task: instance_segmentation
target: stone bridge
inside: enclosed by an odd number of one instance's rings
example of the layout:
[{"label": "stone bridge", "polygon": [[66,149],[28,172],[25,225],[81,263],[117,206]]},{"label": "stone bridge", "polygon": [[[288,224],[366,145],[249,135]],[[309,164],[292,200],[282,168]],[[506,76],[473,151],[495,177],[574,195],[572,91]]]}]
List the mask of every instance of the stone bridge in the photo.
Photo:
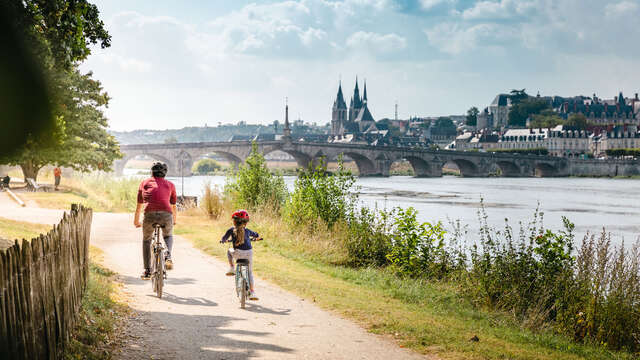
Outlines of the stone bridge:
[{"label": "stone bridge", "polygon": [[[263,155],[279,150],[291,155],[296,161],[299,167],[307,167],[310,163],[317,164],[322,159],[327,162],[337,159],[341,154],[354,160],[358,168],[360,176],[389,176],[391,164],[396,161],[405,160],[410,163],[417,177],[441,177],[444,164],[453,163],[458,167],[462,176],[469,177],[480,177],[495,176],[516,177],[599,176],[621,176],[640,175],[640,162],[633,160],[585,160],[546,156],[485,152],[474,152],[443,150],[419,149],[396,147],[380,147],[356,144],[298,142],[285,140],[257,142],[257,148]],[[242,163],[251,152],[252,143],[248,141],[216,142],[120,145],[121,151],[125,156],[114,164],[114,171],[121,175],[127,162],[137,156],[146,155],[168,164],[169,170],[168,176],[190,176],[193,162],[207,154],[217,154],[235,165]]]}]

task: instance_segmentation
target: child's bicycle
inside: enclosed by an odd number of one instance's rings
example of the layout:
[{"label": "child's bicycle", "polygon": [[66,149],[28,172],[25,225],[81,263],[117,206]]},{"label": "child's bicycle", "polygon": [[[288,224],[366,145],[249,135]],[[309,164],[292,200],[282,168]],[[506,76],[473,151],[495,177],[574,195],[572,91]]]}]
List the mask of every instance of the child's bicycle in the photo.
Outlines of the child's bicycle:
[{"label": "child's bicycle", "polygon": [[[249,259],[236,259],[235,281],[235,285],[236,293],[240,301],[240,305],[242,309],[245,309],[246,299],[248,298],[251,286],[250,280],[248,275],[249,267]],[[258,241],[262,240],[262,238],[252,238],[252,241]],[[229,242],[229,248],[231,248],[232,242]]]},{"label": "child's bicycle", "polygon": [[153,290],[157,294],[158,298],[162,298],[163,283],[166,278],[165,261],[165,250],[163,242],[160,239],[160,228],[164,228],[164,225],[153,223],[154,232],[151,245],[153,253],[153,261],[151,265],[152,286]]}]

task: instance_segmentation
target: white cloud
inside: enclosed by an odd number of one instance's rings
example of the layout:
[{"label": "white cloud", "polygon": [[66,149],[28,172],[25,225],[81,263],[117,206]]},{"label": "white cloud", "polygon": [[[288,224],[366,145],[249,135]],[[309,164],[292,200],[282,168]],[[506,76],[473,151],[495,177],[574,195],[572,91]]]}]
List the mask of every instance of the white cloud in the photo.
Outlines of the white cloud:
[{"label": "white cloud", "polygon": [[395,51],[403,49],[407,46],[407,41],[405,38],[393,33],[381,35],[381,34],[370,32],[358,31],[349,37],[346,42],[348,47],[360,49],[365,49],[376,52],[382,52],[382,53]]},{"label": "white cloud", "polygon": [[465,26],[455,23],[441,23],[430,29],[424,30],[430,44],[443,52],[455,55],[470,51],[483,46],[500,44],[510,39],[514,36],[508,32],[502,27],[498,25],[485,23],[469,26]]},{"label": "white cloud", "polygon": [[105,52],[105,53],[101,55],[100,59],[104,62],[108,64],[114,63],[118,65],[119,68],[125,71],[132,71],[146,73],[151,71],[152,67],[151,63],[134,58],[122,56],[114,53]]},{"label": "white cloud", "polygon": [[536,7],[536,2],[529,0],[501,0],[497,1],[482,1],[478,2],[472,7],[463,11],[462,15],[463,19],[468,20],[504,19],[510,19],[519,16],[523,16],[527,14]]},{"label": "white cloud", "polygon": [[451,0],[420,0],[419,2],[421,7],[425,10],[429,10],[433,8],[438,5],[445,3],[449,3],[453,1]]},{"label": "white cloud", "polygon": [[638,3],[636,2],[626,0],[618,3],[612,4],[607,4],[605,7],[605,14],[608,16],[618,16],[635,12],[639,7]]}]

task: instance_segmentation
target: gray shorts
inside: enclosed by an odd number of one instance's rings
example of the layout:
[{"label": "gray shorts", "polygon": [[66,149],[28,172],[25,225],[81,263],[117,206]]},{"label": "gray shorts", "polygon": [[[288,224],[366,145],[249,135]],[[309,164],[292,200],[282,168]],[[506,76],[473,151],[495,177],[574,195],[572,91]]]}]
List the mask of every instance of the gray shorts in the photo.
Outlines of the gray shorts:
[{"label": "gray shorts", "polygon": [[143,240],[150,241],[153,235],[154,230],[153,228],[153,224],[156,223],[166,226],[161,229],[163,237],[171,236],[173,228],[173,217],[172,213],[164,211],[155,211],[153,212],[148,212],[144,214],[143,225]]}]

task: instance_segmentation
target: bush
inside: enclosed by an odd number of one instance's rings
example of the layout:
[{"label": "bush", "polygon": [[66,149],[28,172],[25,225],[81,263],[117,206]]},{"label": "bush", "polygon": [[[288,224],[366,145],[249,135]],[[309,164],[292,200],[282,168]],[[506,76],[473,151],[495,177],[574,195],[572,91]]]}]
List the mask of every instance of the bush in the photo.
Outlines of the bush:
[{"label": "bush", "polygon": [[282,175],[278,174],[272,174],[268,169],[263,155],[258,152],[257,145],[253,143],[251,152],[244,164],[240,165],[239,170],[229,176],[225,191],[230,197],[236,206],[250,208],[265,207],[278,210],[286,200],[288,193]]},{"label": "bush", "polygon": [[222,170],[222,166],[216,161],[212,159],[206,158],[198,161],[193,165],[192,170],[193,174],[204,175],[210,174]]},{"label": "bush", "polygon": [[489,152],[506,153],[532,155],[548,155],[549,153],[548,149],[546,148],[530,148],[526,149],[488,149],[485,151]]},{"label": "bush", "polygon": [[219,218],[224,209],[223,197],[217,185],[213,187],[210,182],[206,182],[204,186],[203,194],[200,206],[206,213],[210,218],[215,219]]},{"label": "bush", "polygon": [[395,210],[388,212],[384,210],[371,210],[367,207],[363,207],[349,215],[347,236],[345,244],[347,250],[349,263],[353,266],[383,266],[389,263],[388,255],[391,248],[391,238],[390,234],[391,226]]},{"label": "bush", "polygon": [[287,218],[293,226],[305,225],[314,226],[318,221],[322,221],[326,226],[331,227],[338,221],[347,219],[348,215],[352,213],[358,199],[353,186],[356,180],[352,174],[344,168],[340,158],[337,172],[333,174],[328,173],[322,164],[315,168],[310,166],[307,170],[300,172],[295,183],[295,188],[288,201],[285,210]]},{"label": "bush", "polygon": [[391,248],[387,257],[392,266],[401,274],[416,277],[420,276],[431,277],[441,277],[447,273],[448,267],[445,246],[445,231],[440,222],[434,225],[427,222],[419,223],[416,218],[417,211],[410,207],[406,209],[398,208],[391,235]]},{"label": "bush", "polygon": [[636,148],[618,148],[614,149],[607,149],[605,152],[607,156],[612,157],[618,157],[631,156],[635,158],[636,157],[640,157],[640,149]]}]

